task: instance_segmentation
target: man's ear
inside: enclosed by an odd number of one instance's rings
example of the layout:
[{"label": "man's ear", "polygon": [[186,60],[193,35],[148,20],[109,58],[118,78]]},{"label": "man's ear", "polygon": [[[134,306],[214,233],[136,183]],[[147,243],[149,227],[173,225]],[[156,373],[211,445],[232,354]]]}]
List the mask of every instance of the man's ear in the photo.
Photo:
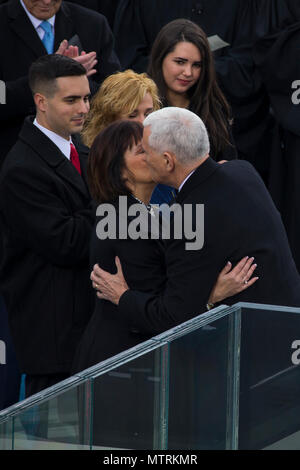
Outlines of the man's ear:
[{"label": "man's ear", "polygon": [[39,93],[35,93],[34,96],[34,100],[37,110],[42,111],[40,112],[45,112],[46,109],[47,99],[44,94]]},{"label": "man's ear", "polygon": [[169,173],[173,171],[175,167],[175,163],[176,159],[175,155],[171,152],[165,152],[163,155],[164,160],[165,164],[165,168],[168,173],[169,171]]}]

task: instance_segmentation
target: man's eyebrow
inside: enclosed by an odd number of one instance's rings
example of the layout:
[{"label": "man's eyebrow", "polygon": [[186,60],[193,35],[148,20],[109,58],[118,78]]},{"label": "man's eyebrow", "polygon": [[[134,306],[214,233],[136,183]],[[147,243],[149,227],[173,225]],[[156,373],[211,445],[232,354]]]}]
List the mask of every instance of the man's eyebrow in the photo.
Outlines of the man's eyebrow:
[{"label": "man's eyebrow", "polygon": [[[63,98],[64,99],[79,99],[83,96],[79,95],[68,95]],[[84,95],[84,98],[89,97],[91,97],[91,93],[87,93],[89,94]]]}]

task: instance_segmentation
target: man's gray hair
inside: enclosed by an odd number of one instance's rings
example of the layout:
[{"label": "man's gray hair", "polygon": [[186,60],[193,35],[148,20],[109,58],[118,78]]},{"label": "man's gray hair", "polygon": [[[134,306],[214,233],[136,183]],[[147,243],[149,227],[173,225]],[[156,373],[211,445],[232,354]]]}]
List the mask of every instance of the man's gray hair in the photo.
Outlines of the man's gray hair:
[{"label": "man's gray hair", "polygon": [[210,147],[209,140],[206,128],[202,120],[195,114],[187,109],[175,107],[167,107],[149,114],[144,122],[144,127],[151,126],[151,133],[149,139],[149,145],[157,152],[161,154],[168,151],[174,153],[181,164],[187,165],[203,158],[209,153]]}]

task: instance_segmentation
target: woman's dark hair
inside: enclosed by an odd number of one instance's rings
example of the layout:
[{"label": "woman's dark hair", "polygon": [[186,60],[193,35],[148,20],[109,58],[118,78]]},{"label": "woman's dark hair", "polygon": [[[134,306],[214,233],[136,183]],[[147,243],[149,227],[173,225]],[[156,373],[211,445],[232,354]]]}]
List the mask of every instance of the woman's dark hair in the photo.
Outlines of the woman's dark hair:
[{"label": "woman's dark hair", "polygon": [[143,138],[143,127],[139,122],[121,120],[123,121],[117,121],[111,124],[99,133],[92,144],[89,154],[88,165],[88,180],[91,194],[96,203],[101,203],[115,200],[119,195],[129,195],[130,193],[122,176],[122,172],[126,167],[124,159],[124,155],[127,149],[131,149],[133,145],[138,143]]},{"label": "woman's dark hair", "polygon": [[163,61],[167,55],[173,51],[179,42],[189,42],[195,45],[200,52],[202,62],[200,78],[196,84],[188,91],[188,95],[190,102],[189,109],[195,113],[202,119],[206,126],[208,131],[212,147],[215,154],[224,149],[229,143],[229,135],[228,128],[231,117],[230,108],[225,97],[222,92],[217,83],[213,57],[206,35],[202,29],[196,24],[191,21],[184,19],[178,19],[169,23],[163,27],[156,38],[152,48],[148,70],[148,75],[155,81],[160,93],[160,97],[165,107],[169,105],[167,98],[167,87],[163,75],[162,67]]}]

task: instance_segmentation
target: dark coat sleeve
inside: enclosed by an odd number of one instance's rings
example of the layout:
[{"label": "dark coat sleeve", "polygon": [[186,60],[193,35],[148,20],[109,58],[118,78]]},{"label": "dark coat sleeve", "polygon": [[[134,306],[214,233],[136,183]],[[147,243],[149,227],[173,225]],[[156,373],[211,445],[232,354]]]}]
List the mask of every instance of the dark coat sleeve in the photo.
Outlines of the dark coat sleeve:
[{"label": "dark coat sleeve", "polygon": [[[139,291],[129,290],[124,293],[121,298],[119,304],[120,315],[125,317],[130,327],[144,334],[158,334],[190,319],[206,311],[206,304],[208,300],[211,289],[216,279],[216,273],[212,267],[211,261],[204,251],[198,256],[191,252],[185,251],[182,247],[182,241],[176,242],[174,241],[171,248],[166,252],[167,276],[168,280],[164,292],[160,295],[147,294]],[[203,269],[201,277],[201,269],[207,267],[206,271]]]},{"label": "dark coat sleeve", "polygon": [[[197,225],[199,246],[187,249],[188,239],[167,241],[166,250],[167,281],[164,289],[159,295],[145,293],[135,290],[126,291],[121,298],[119,303],[120,315],[124,317],[130,327],[144,334],[158,334],[190,319],[206,311],[206,304],[209,298],[210,292],[215,282],[219,268],[212,260],[210,250],[202,249],[200,230],[205,228],[198,218]],[[218,217],[215,211],[206,211],[205,227],[208,233],[215,225],[215,216]],[[218,248],[217,242],[215,252],[221,252],[221,241]],[[196,220],[194,215],[189,214],[191,220]]]},{"label": "dark coat sleeve", "polygon": [[[103,20],[101,31],[98,38],[98,42],[96,50],[98,56],[98,60],[99,78],[100,83],[108,76],[117,71],[120,70],[120,63],[114,49],[115,41],[111,30],[106,19],[102,16]],[[98,81],[95,74],[94,80]]]},{"label": "dark coat sleeve", "polygon": [[97,53],[97,57],[98,63],[96,66],[97,73],[89,77],[89,81],[91,93],[93,95],[98,91],[99,87],[104,80],[110,75],[122,69],[118,58],[115,52],[114,47],[114,38],[106,18],[101,15],[103,19],[102,28],[98,30],[102,32],[99,35],[97,44],[95,44],[95,49],[94,49]]}]

